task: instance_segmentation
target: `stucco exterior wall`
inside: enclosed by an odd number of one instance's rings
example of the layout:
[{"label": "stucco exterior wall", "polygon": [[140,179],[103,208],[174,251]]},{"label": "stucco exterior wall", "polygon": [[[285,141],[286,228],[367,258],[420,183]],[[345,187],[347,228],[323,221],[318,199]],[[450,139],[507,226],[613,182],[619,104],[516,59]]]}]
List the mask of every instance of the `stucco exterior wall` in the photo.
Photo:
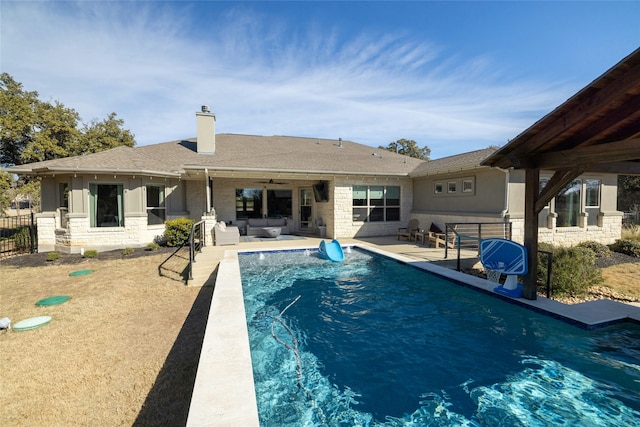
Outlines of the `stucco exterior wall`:
[{"label": "stucco exterior wall", "polygon": [[[110,175],[97,175],[45,177],[42,181],[42,213],[38,215],[38,251],[45,252],[54,250],[66,253],[80,253],[82,249],[94,249],[100,251],[119,249],[127,247],[142,247],[160,238],[164,233],[165,225],[147,225],[146,199],[146,185],[162,185],[165,189],[166,219],[189,215],[185,208],[181,181],[174,179],[155,179],[148,177]],[[90,227],[89,184],[94,183],[123,184],[124,227]],[[64,182],[68,185],[68,208],[59,208],[63,203],[60,187]]]},{"label": "stucco exterior wall", "polygon": [[[452,213],[459,213],[489,215],[501,212],[505,209],[506,173],[500,170],[484,168],[467,171],[462,171],[416,178],[413,183],[414,189],[413,208],[414,212],[447,214]],[[456,189],[452,192],[449,188],[450,184]],[[441,188],[443,192],[437,192],[436,188]],[[470,184],[472,188],[464,187]]]},{"label": "stucco exterior wall", "polygon": [[[510,171],[491,170],[487,172],[477,172],[476,177],[476,195],[465,198],[452,196],[446,201],[447,195],[440,197],[426,197],[421,200],[426,191],[432,191],[436,182],[448,182],[463,174],[448,174],[416,180],[416,187],[421,191],[416,198],[412,215],[419,220],[422,228],[428,229],[432,222],[443,229],[445,223],[484,222],[512,222],[512,239],[523,244],[524,238],[524,216],[525,172],[520,170]],[[580,224],[575,227],[558,227],[556,222],[555,201],[551,201],[548,207],[544,208],[539,215],[539,241],[567,247],[585,241],[597,241],[604,244],[611,244],[621,237],[622,213],[616,211],[617,195],[617,176],[610,174],[584,174],[580,179],[597,179],[601,181],[600,194],[600,207],[587,209],[592,213],[586,212],[585,203],[585,191],[581,195],[581,211]],[[541,179],[550,178],[553,174],[542,172]],[[500,203],[498,195],[503,196],[507,193],[509,198]],[[499,175],[509,180],[500,182]],[[589,220],[589,214],[597,216]],[[430,200],[431,204],[426,204],[424,200]],[[421,206],[424,210],[417,209]]]}]

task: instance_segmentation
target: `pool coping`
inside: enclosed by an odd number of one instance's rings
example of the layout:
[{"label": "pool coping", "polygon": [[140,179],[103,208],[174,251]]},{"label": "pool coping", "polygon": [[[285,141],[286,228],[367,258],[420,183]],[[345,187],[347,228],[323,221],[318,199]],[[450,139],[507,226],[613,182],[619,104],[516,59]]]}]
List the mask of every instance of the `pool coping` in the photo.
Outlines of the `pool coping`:
[{"label": "pool coping", "polygon": [[[241,427],[259,427],[259,421],[255,391],[239,264],[238,253],[316,250],[314,246],[304,247],[290,247],[237,250],[226,250],[220,262],[200,356],[187,422],[187,426],[196,427],[210,426]],[[447,268],[386,251],[365,243],[358,243],[351,246],[399,261],[413,267],[440,275],[457,283],[477,289],[513,303],[547,314],[585,329],[592,329],[620,322],[629,321],[640,324],[640,307],[607,300],[600,300],[572,305],[568,305],[539,296],[537,300],[515,299],[495,293],[496,283]]]}]

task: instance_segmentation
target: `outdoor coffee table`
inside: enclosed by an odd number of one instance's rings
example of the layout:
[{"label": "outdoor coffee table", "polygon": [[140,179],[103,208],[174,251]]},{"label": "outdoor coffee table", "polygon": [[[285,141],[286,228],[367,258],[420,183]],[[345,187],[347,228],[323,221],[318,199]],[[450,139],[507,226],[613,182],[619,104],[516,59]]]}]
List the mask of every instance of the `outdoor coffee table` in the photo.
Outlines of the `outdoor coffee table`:
[{"label": "outdoor coffee table", "polygon": [[269,237],[273,238],[278,237],[281,233],[281,228],[279,227],[266,227],[262,228],[263,233],[263,237]]}]

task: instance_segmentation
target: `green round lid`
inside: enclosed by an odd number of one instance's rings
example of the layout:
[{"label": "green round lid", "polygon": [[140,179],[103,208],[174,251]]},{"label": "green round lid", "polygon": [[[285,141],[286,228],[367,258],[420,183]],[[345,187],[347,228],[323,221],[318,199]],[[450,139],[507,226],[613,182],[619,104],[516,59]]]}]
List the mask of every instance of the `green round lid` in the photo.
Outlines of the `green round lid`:
[{"label": "green round lid", "polygon": [[69,276],[82,276],[90,274],[95,270],[79,270],[69,273]]},{"label": "green round lid", "polygon": [[58,305],[63,303],[69,300],[71,298],[68,296],[52,296],[41,300],[37,302],[36,303],[37,306],[49,306]]},{"label": "green round lid", "polygon": [[31,330],[47,324],[53,319],[49,316],[37,316],[20,321],[14,324],[11,328],[15,331],[22,331]]}]

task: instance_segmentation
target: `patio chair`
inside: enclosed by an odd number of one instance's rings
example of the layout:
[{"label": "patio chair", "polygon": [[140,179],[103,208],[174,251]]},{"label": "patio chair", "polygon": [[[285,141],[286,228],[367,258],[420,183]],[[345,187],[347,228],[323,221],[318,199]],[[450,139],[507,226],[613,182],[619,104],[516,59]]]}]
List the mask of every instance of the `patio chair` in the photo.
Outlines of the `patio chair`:
[{"label": "patio chair", "polygon": [[415,238],[415,234],[419,229],[419,221],[415,218],[408,221],[407,227],[398,228],[397,235],[399,241],[401,237],[405,237],[409,242]]},{"label": "patio chair", "polygon": [[446,233],[441,230],[438,226],[432,223],[429,232],[429,244],[433,243],[435,248],[445,247],[445,245],[451,248],[456,248],[457,235],[454,233],[450,233],[448,239]]},{"label": "patio chair", "polygon": [[223,222],[219,222],[214,226],[215,246],[226,245],[235,245],[239,244],[239,230],[237,226],[228,226]]}]

